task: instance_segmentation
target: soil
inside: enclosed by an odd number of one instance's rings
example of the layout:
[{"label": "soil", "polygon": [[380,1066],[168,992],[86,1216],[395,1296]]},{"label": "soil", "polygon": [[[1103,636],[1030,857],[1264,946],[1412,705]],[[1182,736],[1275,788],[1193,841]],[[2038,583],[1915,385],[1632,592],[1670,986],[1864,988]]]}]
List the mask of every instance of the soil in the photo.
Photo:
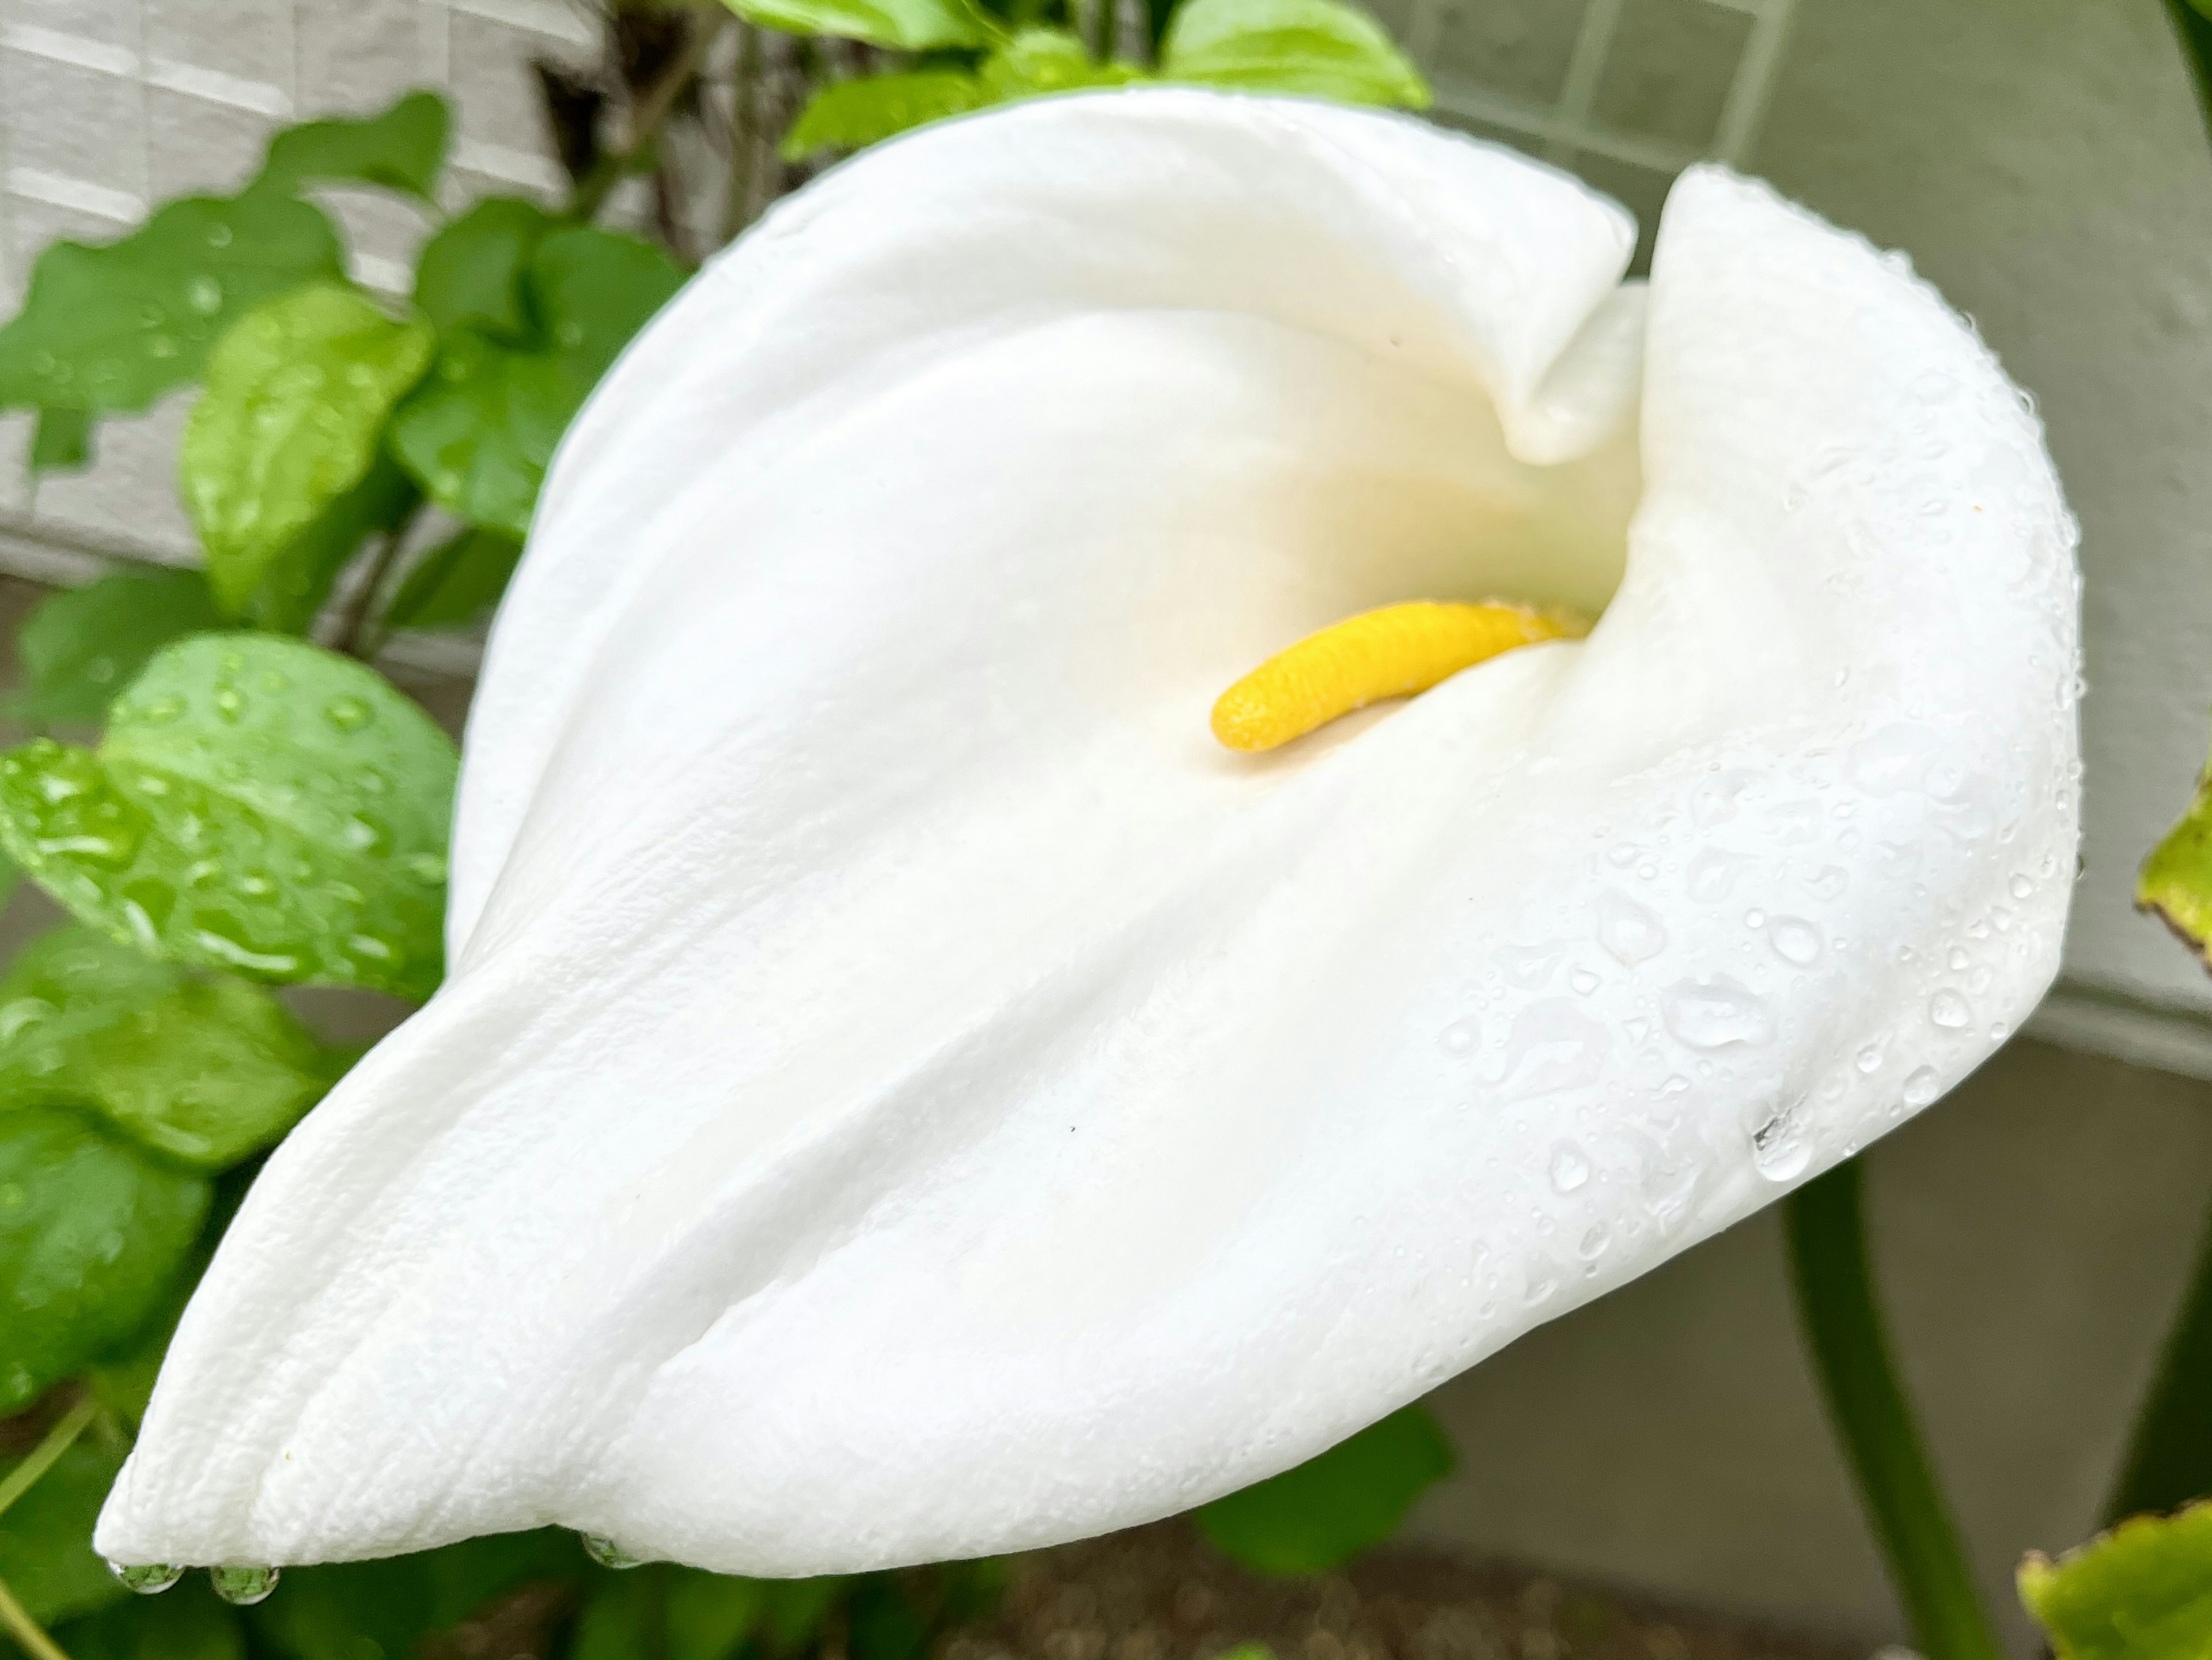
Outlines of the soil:
[{"label": "soil", "polygon": [[1734,1617],[1674,1607],[1629,1592],[1504,1564],[1472,1564],[1437,1552],[1398,1547],[1375,1551],[1341,1573],[1306,1580],[1270,1581],[1238,1568],[1206,1544],[1188,1523],[1171,1522],[1024,1557],[995,1619],[950,1639],[941,1660],[1207,1660],[1243,1643],[1264,1643],[1279,1660],[1866,1660],[1864,1647],[1833,1639],[1759,1627]]}]

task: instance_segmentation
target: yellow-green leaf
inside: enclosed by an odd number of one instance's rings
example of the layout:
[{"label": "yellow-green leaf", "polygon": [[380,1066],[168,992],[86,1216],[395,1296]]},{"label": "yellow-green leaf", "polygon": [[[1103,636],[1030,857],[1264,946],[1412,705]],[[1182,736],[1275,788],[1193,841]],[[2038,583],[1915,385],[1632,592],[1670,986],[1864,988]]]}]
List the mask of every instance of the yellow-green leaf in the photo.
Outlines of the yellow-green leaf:
[{"label": "yellow-green leaf", "polygon": [[2055,1560],[2031,1553],[2018,1570],[2018,1587],[2024,1606],[2048,1631],[2059,1660],[2203,1660],[2212,1652],[2212,1502],[2197,1504],[2171,1516],[2136,1517]]},{"label": "yellow-green leaf", "polygon": [[316,283],[271,299],[246,313],[217,344],[207,362],[206,393],[193,409],[183,441],[179,465],[184,497],[206,546],[210,579],[219,600],[232,615],[241,612],[285,546],[362,480],[379,453],[380,435],[394,405],[428,368],[434,346],[431,330],[420,321],[396,322],[359,291],[338,283]]},{"label": "yellow-green leaf", "polygon": [[1360,104],[1425,109],[1432,97],[1425,81],[1373,15],[1346,0],[1186,0],[1174,13],[1161,51],[1162,77],[1249,91],[1288,93]]},{"label": "yellow-green leaf", "polygon": [[796,161],[825,149],[855,150],[927,123],[981,107],[994,100],[994,94],[975,76],[954,70],[922,70],[878,76],[830,83],[818,88],[787,133],[780,147],[784,158]]}]

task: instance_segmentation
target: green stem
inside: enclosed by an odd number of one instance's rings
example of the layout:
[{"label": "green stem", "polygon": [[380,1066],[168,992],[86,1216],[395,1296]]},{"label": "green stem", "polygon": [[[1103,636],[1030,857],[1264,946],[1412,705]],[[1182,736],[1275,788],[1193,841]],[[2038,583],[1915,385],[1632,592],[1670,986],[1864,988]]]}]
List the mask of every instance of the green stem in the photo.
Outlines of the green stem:
[{"label": "green stem", "polygon": [[0,1481],[0,1515],[3,1513],[45,1475],[98,1414],[98,1402],[88,1394],[58,1420],[33,1450]]},{"label": "green stem", "polygon": [[1854,1159],[1797,1189],[1785,1206],[1785,1225],[1799,1314],[1836,1432],[1844,1444],[1894,1584],[1927,1660],[2002,1660],[2002,1651],[1988,1620],[1889,1352],[1866,1255],[1861,1165]]},{"label": "green stem", "polygon": [[2134,1514],[2175,1510],[2193,1499],[2212,1495],[2212,1407],[2208,1407],[2208,1390],[2212,1390],[2212,1217],[2208,1217],[2194,1274],[2163,1350],[2151,1388],[2139,1412],[2120,1476],[2106,1507],[2107,1527]]},{"label": "green stem", "polygon": [[4,1582],[0,1579],[0,1627],[33,1660],[70,1660],[69,1657],[29,1615]]}]

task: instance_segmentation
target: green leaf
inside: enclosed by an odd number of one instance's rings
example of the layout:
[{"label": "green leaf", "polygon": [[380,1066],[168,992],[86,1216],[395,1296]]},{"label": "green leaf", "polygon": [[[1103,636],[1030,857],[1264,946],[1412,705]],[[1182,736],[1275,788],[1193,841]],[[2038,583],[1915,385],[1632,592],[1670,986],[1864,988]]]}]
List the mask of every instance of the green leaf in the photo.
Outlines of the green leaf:
[{"label": "green leaf", "polygon": [[2194,800],[2140,868],[2135,897],[2137,909],[2157,916],[2210,969],[2212,964],[2212,766],[2199,778]]},{"label": "green leaf", "polygon": [[762,1645],[769,1655],[787,1657],[812,1645],[833,1612],[847,1596],[852,1584],[850,1578],[833,1575],[793,1580],[761,1581],[765,1601],[759,1626]]},{"label": "green leaf", "polygon": [[450,117],[445,100],[434,93],[419,90],[406,94],[375,118],[319,119],[283,130],[273,135],[257,186],[291,194],[314,185],[365,183],[393,190],[430,202],[446,156]]},{"label": "green leaf", "polygon": [[[91,1547],[92,1530],[100,1509],[121,1466],[124,1449],[102,1438],[96,1426],[66,1449],[25,1493],[0,1515],[0,1575],[35,1622],[47,1627],[129,1597]],[[6,1135],[6,1121],[0,1118],[0,1139]],[[9,1343],[13,1334],[0,1335],[0,1344]],[[0,1243],[0,1262],[4,1262],[5,1244]],[[0,1231],[5,1229],[4,1213],[0,1213]]]},{"label": "green leaf", "polygon": [[420,1000],[441,974],[441,920],[457,756],[451,740],[415,705],[367,666],[301,642],[249,634],[198,635],[163,650],[118,702],[97,752],[40,740],[0,756],[0,840],[31,878],[79,919],[155,955],[265,980],[354,985]]},{"label": "green leaf", "polygon": [[95,422],[92,412],[83,409],[49,408],[40,410],[30,452],[29,470],[34,476],[46,472],[81,471],[89,465],[92,456],[92,435]]},{"label": "green leaf", "polygon": [[203,1575],[195,1573],[158,1598],[125,1595],[98,1613],[60,1625],[52,1634],[71,1660],[246,1660],[246,1646],[239,1614],[216,1596]]},{"label": "green leaf", "polygon": [[2054,1561],[2031,1553],[2018,1569],[2018,1586],[2023,1605],[2049,1631],[2058,1660],[2201,1660],[2212,1651],[2212,1502],[2164,1517],[2136,1517]]},{"label": "green leaf", "polygon": [[410,570],[383,619],[388,628],[433,628],[468,624],[487,614],[501,599],[523,551],[521,542],[499,532],[467,529],[430,550]]},{"label": "green leaf", "polygon": [[166,392],[196,378],[211,344],[233,321],[264,299],[315,279],[343,277],[343,251],[327,216],[310,204],[267,192],[250,192],[234,198],[191,198],[169,203],[131,235],[97,248],[68,240],[50,243],[35,263],[24,308],[0,333],[0,406],[124,411],[143,410]]},{"label": "green leaf", "polygon": [[1343,0],[1187,0],[1174,13],[1163,47],[1159,66],[1162,77],[1245,90],[1296,94],[1354,103],[1425,109],[1432,97],[1425,81],[1370,14]]},{"label": "green leaf", "polygon": [[398,531],[422,502],[422,490],[388,453],[378,453],[361,482],[334,501],[269,560],[260,585],[246,605],[245,617],[262,628],[280,633],[303,634],[309,629],[328,599],[337,577],[370,535]]},{"label": "green leaf", "polygon": [[2168,9],[2190,70],[2200,112],[2209,130],[2212,130],[2212,9],[2204,0],[2168,0]]},{"label": "green leaf", "polygon": [[532,202],[514,198],[487,198],[448,223],[427,242],[417,262],[414,302],[444,338],[465,325],[514,339],[523,339],[534,325],[524,291],[525,274],[538,244],[562,222]]},{"label": "green leaf", "polygon": [[228,613],[240,612],[284,549],[368,473],[392,409],[428,367],[434,339],[427,324],[394,322],[357,289],[326,282],[305,286],[264,302],[239,320],[218,342],[207,362],[205,392],[191,411],[181,447],[180,473],[184,498],[206,547],[210,583]]},{"label": "green leaf", "polygon": [[27,684],[21,703],[23,718],[39,726],[97,722],[112,700],[160,648],[186,634],[220,628],[222,620],[205,580],[196,571],[135,568],[111,572],[83,587],[58,593],[41,601],[28,615],[17,635],[17,654]]},{"label": "green leaf", "polygon": [[433,375],[400,406],[391,431],[392,451],[438,504],[474,526],[523,537],[553,450],[588,392],[629,340],[684,283],[684,272],[664,252],[635,239],[587,227],[556,232],[538,245],[526,274],[526,303],[542,331],[530,344],[518,348],[465,324],[447,342]]},{"label": "green leaf", "polygon": [[10,1104],[66,1104],[85,1108],[143,1146],[199,1169],[220,1170],[277,1140],[326,1088],[322,1049],[307,1031],[270,994],[233,980],[200,981],[89,928],[71,926],[44,935],[24,951],[0,983],[0,1111]]},{"label": "green leaf", "polygon": [[210,1186],[198,1177],[155,1161],[76,1113],[59,1107],[0,1108],[0,1414],[19,1409],[50,1385],[130,1339],[155,1311],[187,1256],[210,1201]]},{"label": "green leaf", "polygon": [[823,85],[814,93],[781,141],[781,153],[786,160],[799,160],[824,149],[856,150],[916,126],[984,106],[994,100],[994,94],[974,76],[957,71],[923,70],[875,76]]},{"label": "green leaf", "polygon": [[1389,1415],[1305,1463],[1213,1502],[1194,1512],[1198,1527],[1218,1548],[1245,1566],[1271,1575],[1295,1575],[1323,1572],[1387,1538],[1422,1490],[1449,1473],[1455,1462],[1449,1444],[1431,1417],[1419,1407],[1408,1407]]},{"label": "green leaf", "polygon": [[893,50],[914,52],[987,46],[996,36],[996,26],[969,0],[725,0],[739,16],[759,26],[797,34],[842,37]]},{"label": "green leaf", "polygon": [[285,1570],[281,1595],[256,1608],[249,1617],[258,1637],[285,1660],[362,1660],[377,1655],[397,1660],[418,1653],[422,1638],[458,1627],[488,1602],[530,1583],[580,1581],[589,1566],[574,1535],[562,1529],[477,1537],[428,1552],[381,1560]]},{"label": "green leaf", "polygon": [[1033,28],[1022,31],[992,54],[981,68],[981,78],[995,99],[1010,100],[1060,92],[1128,84],[1146,78],[1132,65],[1093,61],[1077,36],[1061,29]]}]

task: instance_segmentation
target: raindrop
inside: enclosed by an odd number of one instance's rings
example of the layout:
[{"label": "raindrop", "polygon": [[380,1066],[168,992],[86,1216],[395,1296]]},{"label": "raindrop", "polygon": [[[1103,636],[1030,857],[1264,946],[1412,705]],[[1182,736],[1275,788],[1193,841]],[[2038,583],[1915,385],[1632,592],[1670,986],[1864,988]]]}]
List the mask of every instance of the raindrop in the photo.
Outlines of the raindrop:
[{"label": "raindrop", "polygon": [[1578,995],[1588,996],[1597,989],[1601,982],[1598,975],[1586,968],[1578,967],[1571,971],[1569,981],[1571,988]]},{"label": "raindrop", "polygon": [[1936,1026],[1948,1030],[1963,1029],[1971,1020],[1971,1011],[1964,997],[1954,990],[1946,989],[1936,993],[1929,1003],[1929,1018]]},{"label": "raindrop", "polygon": [[1551,1181],[1554,1189],[1563,1195],[1574,1192],[1587,1184],[1592,1171],[1588,1158],[1572,1142],[1562,1141],[1556,1146],[1552,1154],[1549,1169]]},{"label": "raindrop", "polygon": [[1594,1225],[1584,1233],[1578,1247],[1579,1253],[1586,1260],[1594,1261],[1603,1254],[1611,1242],[1611,1231],[1603,1222]]},{"label": "raindrop", "polygon": [[1509,1036],[1501,1082],[1509,1098],[1536,1095],[1589,1084],[1601,1076],[1608,1043],[1607,1031],[1565,998],[1550,998],[1532,1004],[1520,1012]]},{"label": "raindrop", "polygon": [[280,1578],[280,1569],[268,1566],[220,1566],[210,1568],[210,1580],[216,1593],[222,1601],[239,1606],[252,1606],[266,1599],[275,1590]]},{"label": "raindrop", "polygon": [[1918,1109],[1930,1104],[1940,1093],[1937,1075],[1931,1067],[1923,1066],[1916,1069],[1905,1078],[1903,1088],[1903,1100],[1909,1108]]},{"label": "raindrop", "polygon": [[1947,955],[1947,964],[1953,972],[1964,971],[1971,965],[1972,958],[1963,947],[1954,946]]},{"label": "raindrop", "polygon": [[1824,867],[1803,878],[1802,886],[1814,897],[1825,901],[1832,900],[1840,897],[1849,884],[1850,873],[1844,866],[1832,865]]},{"label": "raindrop", "polygon": [[227,721],[234,722],[240,719],[245,708],[245,701],[242,695],[234,688],[223,687],[215,693],[213,702],[218,714]]},{"label": "raindrop", "polygon": [[349,696],[343,696],[332,699],[324,706],[323,714],[328,723],[342,733],[350,733],[368,725],[374,714],[370,706],[362,699]]},{"label": "raindrop", "polygon": [[1472,1016],[1455,1022],[1444,1029],[1439,1038],[1440,1045],[1446,1053],[1455,1055],[1466,1055],[1477,1047],[1480,1029],[1478,1021]]},{"label": "raindrop", "polygon": [[591,1559],[603,1567],[617,1571],[634,1569],[643,1565],[645,1559],[627,1553],[606,1535],[583,1532],[579,1536],[585,1552]]},{"label": "raindrop", "polygon": [[1819,958],[1823,947],[1821,936],[1814,926],[1803,919],[1791,916],[1776,916],[1768,929],[1769,944],[1783,959],[1798,967],[1808,966]]},{"label": "raindrop", "polygon": [[154,1595],[168,1590],[180,1580],[185,1571],[182,1566],[160,1563],[143,1564],[128,1564],[109,1561],[107,1566],[115,1578],[129,1590],[142,1595]]},{"label": "raindrop", "polygon": [[1598,940],[1606,951],[1626,967],[1632,968],[1660,953],[1668,943],[1667,931],[1658,916],[1646,907],[1613,890],[1601,893],[1596,904]]},{"label": "raindrop", "polygon": [[1748,1132],[1753,1164],[1762,1176],[1771,1181],[1787,1182],[1801,1175],[1811,1160],[1812,1141],[1803,1122],[1802,1098],[1775,1104],[1756,1117]]},{"label": "raindrop", "polygon": [[1766,1006],[1753,992],[1727,976],[1716,976],[1704,982],[1680,981],[1662,997],[1662,1016],[1670,1033],[1690,1048],[1705,1049],[1766,1043],[1773,1035],[1772,1018]]},{"label": "raindrop", "polygon": [[1884,1056],[1880,1044],[1869,1044],[1861,1049],[1854,1059],[1859,1073],[1870,1075],[1881,1068]]},{"label": "raindrop", "polygon": [[1744,922],[1747,927],[1755,929],[1765,927],[1767,919],[1766,915],[1763,909],[1754,907],[1745,913]]},{"label": "raindrop", "polygon": [[2033,883],[2026,874],[2015,874],[2010,879],[2009,891],[2015,900],[2024,901],[2030,897],[2033,891]]},{"label": "raindrop", "polygon": [[209,246],[220,249],[229,246],[233,239],[232,228],[226,223],[218,222],[209,228],[205,239]]},{"label": "raindrop", "polygon": [[1743,855],[1711,848],[1700,850],[1688,863],[1686,872],[1686,885],[1692,897],[1701,903],[1712,903],[1725,898],[1750,860]]},{"label": "raindrop", "polygon": [[1817,802],[1805,800],[1778,806],[1771,815],[1776,835],[1782,842],[1793,844],[1810,842],[1818,836],[1821,823],[1820,807]]}]

